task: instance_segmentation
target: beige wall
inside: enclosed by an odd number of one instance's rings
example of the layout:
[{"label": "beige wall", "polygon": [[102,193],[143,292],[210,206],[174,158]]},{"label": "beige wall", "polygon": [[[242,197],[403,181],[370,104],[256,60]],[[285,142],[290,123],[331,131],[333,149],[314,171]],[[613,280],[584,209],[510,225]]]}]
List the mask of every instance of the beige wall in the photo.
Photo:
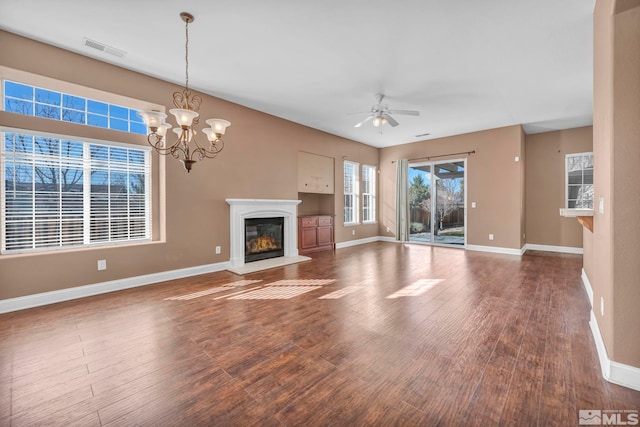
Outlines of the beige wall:
[{"label": "beige wall", "polygon": [[[15,297],[171,270],[229,261],[229,208],[225,198],[255,198],[298,199],[297,184],[297,152],[301,150],[336,158],[335,182],[337,190],[343,186],[342,157],[364,164],[378,165],[378,149],[334,136],[206,95],[200,112],[203,117],[223,117],[233,122],[225,138],[225,148],[218,158],[197,163],[188,175],[179,161],[170,158],[166,159],[166,213],[166,240],[146,244],[22,255],[0,255],[0,299]],[[171,96],[178,86],[8,33],[0,31],[0,65],[145,101],[170,107]],[[355,237],[342,225],[343,197],[335,197],[333,211],[337,213],[336,242],[376,236],[377,226],[358,226]],[[145,137],[122,135],[119,131],[91,130],[86,131],[104,138],[146,144]],[[0,126],[25,126],[25,117],[3,112],[0,116]],[[98,272],[96,266],[97,259],[107,259],[107,270]],[[222,246],[222,253],[215,256],[215,245]],[[61,124],[62,131],[72,124]],[[163,211],[153,217],[163,217]]]},{"label": "beige wall", "polygon": [[[640,209],[640,200],[637,196],[638,184],[638,162],[640,158],[640,145],[637,140],[640,133],[640,57],[637,50],[640,45],[640,0],[597,0],[594,15],[594,176],[596,205],[593,236],[585,235],[585,255],[585,266],[594,294],[594,311],[610,360],[640,368],[640,311],[637,306],[640,299],[640,264],[638,258],[640,251],[640,224],[637,220],[637,214]],[[601,214],[597,208],[600,197],[604,199],[604,210]],[[604,306],[604,314],[600,309],[601,300]]]},{"label": "beige wall", "polygon": [[[475,154],[449,157],[453,158],[467,158],[467,244],[472,245],[489,246],[521,250],[523,245],[524,231],[524,135],[519,125],[390,147],[382,149],[380,157],[380,219],[379,235],[392,236],[395,228],[395,179],[396,169],[394,161],[398,159],[412,159],[460,152],[475,151]],[[472,202],[477,202],[477,209],[470,208]],[[488,239],[488,234],[494,234],[494,241]],[[514,161],[516,156],[520,158],[519,162]],[[390,228],[391,232],[386,232],[386,227]],[[442,160],[447,158],[433,159]]]},{"label": "beige wall", "polygon": [[530,135],[526,136],[526,243],[582,248],[582,227],[575,218],[567,218],[559,216],[559,209],[565,207],[565,156],[572,153],[591,152],[593,148],[593,128],[585,127]]}]

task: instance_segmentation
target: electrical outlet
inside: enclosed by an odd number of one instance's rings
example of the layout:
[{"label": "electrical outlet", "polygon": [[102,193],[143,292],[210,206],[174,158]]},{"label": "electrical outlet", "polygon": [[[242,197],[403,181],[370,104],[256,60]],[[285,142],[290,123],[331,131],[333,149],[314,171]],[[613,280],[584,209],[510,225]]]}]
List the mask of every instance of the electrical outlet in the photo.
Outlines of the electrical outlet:
[{"label": "electrical outlet", "polygon": [[356,229],[352,230],[352,235],[355,236],[356,232],[355,230]]},{"label": "electrical outlet", "polygon": [[489,234],[489,239],[490,241],[494,240],[494,234]]},{"label": "electrical outlet", "polygon": [[216,246],[215,249],[215,253],[217,254],[221,254],[221,246]]},{"label": "electrical outlet", "polygon": [[471,208],[476,208],[477,206],[476,202],[474,201],[475,202],[471,202]]},{"label": "electrical outlet", "polygon": [[601,316],[604,316],[604,299],[602,296],[600,299],[600,306]]},{"label": "electrical outlet", "polygon": [[604,197],[599,197],[599,212],[600,214],[604,214]]},{"label": "electrical outlet", "polygon": [[106,270],[107,269],[106,260],[98,260],[97,263],[97,267],[98,271]]},{"label": "electrical outlet", "polygon": [[389,233],[390,231],[390,227],[386,227],[386,232]]},{"label": "electrical outlet", "polygon": [[519,162],[520,161],[520,157],[519,156],[515,156],[514,160],[515,162]]}]

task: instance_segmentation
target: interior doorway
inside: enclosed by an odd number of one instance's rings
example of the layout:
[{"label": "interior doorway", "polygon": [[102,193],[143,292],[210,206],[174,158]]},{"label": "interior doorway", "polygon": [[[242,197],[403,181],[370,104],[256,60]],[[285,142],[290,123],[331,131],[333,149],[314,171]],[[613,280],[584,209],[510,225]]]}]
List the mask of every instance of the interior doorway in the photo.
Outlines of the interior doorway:
[{"label": "interior doorway", "polygon": [[408,192],[407,196],[409,207],[409,242],[459,246],[466,247],[466,159],[433,162],[410,162],[408,169]]}]

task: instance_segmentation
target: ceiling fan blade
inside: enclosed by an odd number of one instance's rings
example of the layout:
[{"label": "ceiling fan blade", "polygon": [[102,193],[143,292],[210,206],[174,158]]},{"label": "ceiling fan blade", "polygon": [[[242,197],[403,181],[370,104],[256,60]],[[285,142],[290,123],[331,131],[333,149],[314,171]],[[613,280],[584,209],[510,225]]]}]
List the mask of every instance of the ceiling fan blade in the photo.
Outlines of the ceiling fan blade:
[{"label": "ceiling fan blade", "polygon": [[365,123],[372,119],[373,118],[372,114],[371,116],[369,116],[360,122],[355,125],[356,128],[360,127]]},{"label": "ceiling fan blade", "polygon": [[386,119],[389,124],[393,127],[395,127],[399,125],[399,123],[393,118],[391,116],[387,114],[383,114],[382,117]]},{"label": "ceiling fan blade", "polygon": [[347,115],[365,114],[370,114],[373,112],[370,110],[368,111],[352,112],[347,113]]},{"label": "ceiling fan blade", "polygon": [[409,110],[389,110],[388,113],[391,114],[404,115],[419,116],[420,114],[420,112],[419,111]]}]

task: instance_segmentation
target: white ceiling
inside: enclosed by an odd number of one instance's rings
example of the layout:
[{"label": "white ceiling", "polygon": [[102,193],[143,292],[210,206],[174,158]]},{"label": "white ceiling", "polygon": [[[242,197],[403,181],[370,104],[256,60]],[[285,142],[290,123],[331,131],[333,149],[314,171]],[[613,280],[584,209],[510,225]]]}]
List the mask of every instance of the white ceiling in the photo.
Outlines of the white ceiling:
[{"label": "white ceiling", "polygon": [[[196,16],[190,27],[190,83],[193,88],[230,101],[359,142],[380,147],[523,123],[527,134],[588,125],[592,123],[592,14],[595,0],[321,0],[127,0],[0,0],[0,28],[175,83],[184,84],[184,25],[178,14],[184,10]],[[394,116],[400,125],[394,128],[385,125],[382,135],[369,123],[357,129],[353,126],[367,115],[350,113],[370,110],[376,93],[386,93],[385,103],[392,109],[420,110],[420,117]],[[84,46],[84,37],[127,52],[122,59]]]}]

